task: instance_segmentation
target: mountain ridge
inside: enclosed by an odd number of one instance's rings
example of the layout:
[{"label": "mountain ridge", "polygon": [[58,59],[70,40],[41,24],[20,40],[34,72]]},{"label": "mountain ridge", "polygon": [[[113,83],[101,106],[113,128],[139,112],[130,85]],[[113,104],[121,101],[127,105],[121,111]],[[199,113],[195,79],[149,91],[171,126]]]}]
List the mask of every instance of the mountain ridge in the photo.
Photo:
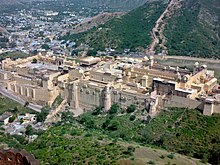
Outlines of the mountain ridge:
[{"label": "mountain ridge", "polygon": [[[211,57],[218,58],[220,55],[220,15],[220,1],[216,0],[186,0],[184,1],[178,1],[180,6],[176,6],[175,10],[171,10],[172,13],[167,16],[163,19],[162,32],[157,32],[164,36],[155,48],[155,53],[158,54],[163,51],[163,46],[167,49],[168,55],[184,55],[200,57]],[[111,20],[105,24],[100,26],[85,33],[79,33],[81,34],[66,37],[66,39],[71,39],[80,43],[86,43],[96,50],[102,50],[106,47],[111,47],[117,50],[129,49],[141,51],[146,51],[152,40],[152,36],[150,39],[149,37],[159,17],[158,13],[162,14],[168,5],[168,1],[165,6],[163,1],[157,0],[155,1],[149,1],[139,8],[135,9],[121,17],[121,19],[115,19]],[[152,8],[153,4],[160,7],[160,9],[156,7]],[[123,28],[123,32],[119,33]],[[146,17],[147,20],[143,21]],[[163,45],[160,43],[163,42]]]}]

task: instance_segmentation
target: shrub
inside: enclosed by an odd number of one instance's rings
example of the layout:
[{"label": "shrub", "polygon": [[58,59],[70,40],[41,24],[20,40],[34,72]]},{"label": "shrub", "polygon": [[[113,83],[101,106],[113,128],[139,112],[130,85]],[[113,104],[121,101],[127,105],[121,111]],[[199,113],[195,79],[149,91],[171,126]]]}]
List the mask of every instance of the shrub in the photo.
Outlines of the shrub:
[{"label": "shrub", "polygon": [[35,57],[32,61],[32,63],[37,63],[38,61]]},{"label": "shrub", "polygon": [[166,157],[163,155],[161,155],[160,158],[163,159]]},{"label": "shrub", "polygon": [[118,112],[120,110],[120,106],[117,104],[113,104],[110,109],[109,112],[109,114],[113,114]]},{"label": "shrub", "polygon": [[135,115],[131,115],[129,119],[131,120],[129,121],[133,121],[137,118],[136,117]]},{"label": "shrub", "polygon": [[172,154],[167,155],[168,158],[173,159],[174,159],[175,155],[171,153]]},{"label": "shrub", "polygon": [[101,107],[97,107],[92,113],[92,115],[97,115],[101,114],[101,109],[102,111]]},{"label": "shrub", "polygon": [[15,120],[15,116],[13,116],[9,118],[9,123],[11,123]]},{"label": "shrub", "polygon": [[136,110],[136,106],[133,104],[131,104],[131,105],[127,107],[127,113],[131,113],[135,111]]},{"label": "shrub", "polygon": [[155,165],[155,162],[151,160],[148,162],[148,164]]},{"label": "shrub", "polygon": [[31,125],[28,125],[26,128],[25,134],[28,135],[32,135],[33,133],[33,129]]}]

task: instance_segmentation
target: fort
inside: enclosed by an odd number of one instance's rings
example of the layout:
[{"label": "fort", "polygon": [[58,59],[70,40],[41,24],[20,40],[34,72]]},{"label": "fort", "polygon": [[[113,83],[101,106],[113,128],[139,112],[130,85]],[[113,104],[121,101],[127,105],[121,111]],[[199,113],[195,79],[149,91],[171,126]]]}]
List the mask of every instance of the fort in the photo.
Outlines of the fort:
[{"label": "fort", "polygon": [[201,110],[204,115],[211,115],[214,113],[220,113],[220,87],[213,71],[209,70],[206,65],[200,65],[197,61],[193,67],[193,71],[183,68],[168,66],[164,66],[160,65],[155,61],[153,56],[136,59],[135,58],[119,57],[114,58],[102,57],[86,57],[74,59],[66,56],[55,56],[38,54],[38,55],[22,59],[18,59],[14,61],[8,58],[2,61],[0,73],[0,85],[9,91],[23,98],[28,101],[41,105],[52,105],[56,97],[60,95],[73,110],[81,109],[86,110],[96,107],[103,107],[105,111],[108,111],[112,105],[116,103],[122,107],[126,107],[134,103],[138,109],[147,109],[152,114],[156,113],[160,110],[167,107],[182,107]]}]

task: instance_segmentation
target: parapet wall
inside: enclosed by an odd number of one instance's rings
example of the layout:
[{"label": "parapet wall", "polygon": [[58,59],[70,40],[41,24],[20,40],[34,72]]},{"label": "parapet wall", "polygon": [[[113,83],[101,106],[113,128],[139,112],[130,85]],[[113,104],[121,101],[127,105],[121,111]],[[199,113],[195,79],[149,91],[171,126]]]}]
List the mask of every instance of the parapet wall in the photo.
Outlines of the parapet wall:
[{"label": "parapet wall", "polygon": [[164,106],[167,107],[174,107],[183,108],[196,109],[203,110],[204,108],[204,103],[199,101],[190,99],[191,98],[186,98],[178,96],[172,96],[170,99],[164,102]]},{"label": "parapet wall", "polygon": [[36,160],[34,156],[30,154],[23,150],[21,151],[19,151],[11,149],[12,150],[0,150],[0,165],[38,165],[40,164],[38,160]]}]

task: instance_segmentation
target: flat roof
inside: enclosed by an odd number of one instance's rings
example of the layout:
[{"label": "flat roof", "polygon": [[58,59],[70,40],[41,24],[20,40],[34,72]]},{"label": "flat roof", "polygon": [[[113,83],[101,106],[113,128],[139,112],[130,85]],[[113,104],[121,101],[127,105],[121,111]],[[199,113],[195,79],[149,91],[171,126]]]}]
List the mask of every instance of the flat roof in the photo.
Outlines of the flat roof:
[{"label": "flat roof", "polygon": [[36,63],[26,62],[28,63],[24,63],[17,66],[24,68],[22,67],[27,67],[32,69],[36,69],[35,68],[40,70],[44,69],[56,71],[58,70],[58,66],[56,65],[51,64],[47,63]]},{"label": "flat roof", "polygon": [[197,91],[197,90],[189,88],[190,89],[184,89],[178,88],[174,90],[179,91],[192,94],[193,93]]}]

